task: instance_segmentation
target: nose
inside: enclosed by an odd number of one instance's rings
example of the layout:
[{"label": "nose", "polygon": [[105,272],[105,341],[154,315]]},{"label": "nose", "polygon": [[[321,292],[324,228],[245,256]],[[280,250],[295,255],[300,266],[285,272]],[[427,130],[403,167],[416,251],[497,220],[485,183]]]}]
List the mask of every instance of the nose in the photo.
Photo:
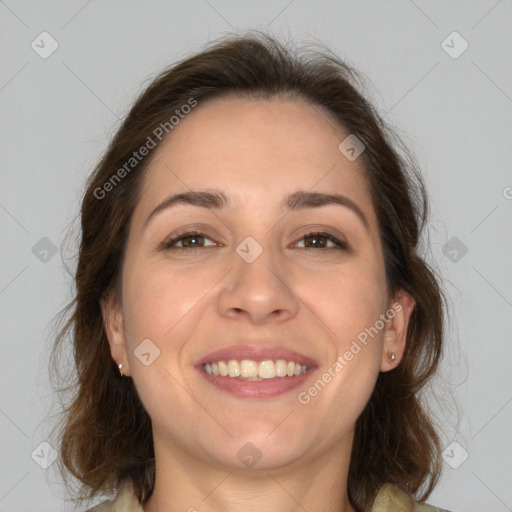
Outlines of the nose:
[{"label": "nose", "polygon": [[258,325],[263,325],[273,322],[283,322],[292,318],[297,315],[300,301],[293,291],[289,279],[290,275],[282,263],[278,264],[268,248],[264,248],[262,253],[252,262],[247,262],[234,251],[233,258],[233,267],[226,277],[223,288],[220,292],[218,299],[219,312],[222,316],[239,319]]}]

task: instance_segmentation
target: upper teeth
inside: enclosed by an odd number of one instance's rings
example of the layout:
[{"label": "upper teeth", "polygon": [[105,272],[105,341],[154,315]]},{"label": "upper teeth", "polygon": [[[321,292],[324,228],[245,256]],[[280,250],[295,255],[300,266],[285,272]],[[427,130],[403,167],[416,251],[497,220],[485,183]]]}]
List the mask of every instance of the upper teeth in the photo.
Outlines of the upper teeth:
[{"label": "upper teeth", "polygon": [[205,372],[211,375],[222,376],[237,377],[249,380],[271,379],[276,377],[297,376],[306,373],[308,367],[292,361],[287,361],[283,359],[273,360],[265,360],[260,362],[245,359],[240,361],[234,360],[213,362],[204,364]]}]

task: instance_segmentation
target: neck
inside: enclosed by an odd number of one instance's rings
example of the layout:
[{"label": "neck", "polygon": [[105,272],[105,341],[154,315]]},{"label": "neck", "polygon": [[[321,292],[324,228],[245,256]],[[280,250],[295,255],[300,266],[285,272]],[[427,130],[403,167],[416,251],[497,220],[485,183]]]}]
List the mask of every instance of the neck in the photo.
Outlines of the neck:
[{"label": "neck", "polygon": [[238,512],[242,510],[249,512],[273,511],[286,512],[304,512],[304,510],[322,510],[326,512],[355,512],[349,502],[347,492],[347,481],[352,439],[328,450],[310,457],[303,456],[285,465],[271,464],[262,469],[246,468],[242,469],[218,464],[212,465],[177,447],[160,442],[155,438],[156,477],[154,491],[150,498],[143,506],[144,512]]}]

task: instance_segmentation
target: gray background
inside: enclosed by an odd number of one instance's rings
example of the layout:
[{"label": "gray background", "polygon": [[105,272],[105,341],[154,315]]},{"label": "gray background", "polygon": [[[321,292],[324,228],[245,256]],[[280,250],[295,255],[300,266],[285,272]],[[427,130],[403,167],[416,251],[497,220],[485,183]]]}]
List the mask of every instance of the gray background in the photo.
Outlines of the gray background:
[{"label": "gray background", "polygon": [[[430,258],[443,274],[451,307],[446,356],[431,404],[441,427],[446,449],[443,478],[429,502],[454,511],[512,510],[512,443],[510,437],[512,414],[512,347],[510,329],[512,306],[511,236],[512,202],[512,86],[511,54],[512,1],[440,1],[400,0],[383,2],[279,0],[249,3],[221,0],[178,2],[90,1],[40,2],[0,0],[1,68],[0,72],[1,148],[0,224],[2,241],[0,287],[1,336],[0,455],[0,512],[74,510],[66,501],[53,463],[47,470],[40,467],[51,462],[45,418],[54,405],[47,369],[52,334],[50,321],[71,296],[69,276],[64,272],[61,247],[71,221],[76,216],[86,176],[92,169],[141,87],[164,67],[228,31],[257,27],[280,37],[322,41],[372,80],[374,102],[416,155],[430,190],[432,213],[426,237]],[[58,42],[58,49],[45,60],[31,48],[32,41],[47,52],[51,43],[38,37],[45,30]],[[456,30],[470,46],[461,54],[465,41],[450,34]],[[67,264],[74,265],[68,251],[63,253]]]}]

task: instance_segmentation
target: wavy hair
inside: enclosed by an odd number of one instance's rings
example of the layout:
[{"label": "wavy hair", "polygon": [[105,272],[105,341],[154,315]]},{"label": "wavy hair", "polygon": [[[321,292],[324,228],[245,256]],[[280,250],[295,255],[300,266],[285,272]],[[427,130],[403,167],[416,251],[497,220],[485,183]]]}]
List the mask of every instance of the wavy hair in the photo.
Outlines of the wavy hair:
[{"label": "wavy hair", "polygon": [[[425,188],[414,161],[398,137],[386,124],[361,91],[361,76],[330,51],[300,51],[259,32],[227,36],[160,73],[138,97],[88,180],[81,205],[81,239],[74,281],[74,298],[61,313],[64,317],[53,347],[51,364],[58,369],[62,348],[71,347],[74,355],[73,377],[70,385],[57,389],[69,395],[59,423],[59,468],[67,484],[70,473],[79,481],[78,499],[90,499],[107,491],[113,491],[126,480],[132,481],[138,499],[144,503],[152,495],[155,478],[155,462],[150,418],[141,403],[132,379],[121,378],[111,356],[99,300],[107,293],[120,290],[120,279],[129,224],[146,170],[155,152],[135,163],[120,180],[112,181],[137,150],[146,144],[156,127],[163,125],[193,98],[200,105],[207,100],[231,95],[253,98],[295,97],[324,109],[349,133],[356,135],[367,147],[361,156],[379,226],[388,287],[391,294],[402,288],[414,297],[416,305],[410,319],[404,356],[397,368],[379,375],[373,394],[357,421],[348,479],[349,500],[357,511],[369,511],[380,486],[393,482],[419,499],[428,498],[440,475],[441,466],[439,437],[420,397],[420,391],[436,372],[442,353],[444,298],[434,271],[419,254],[420,234],[427,218],[427,204]],[[105,198],[103,192],[107,181],[111,184]]]}]

